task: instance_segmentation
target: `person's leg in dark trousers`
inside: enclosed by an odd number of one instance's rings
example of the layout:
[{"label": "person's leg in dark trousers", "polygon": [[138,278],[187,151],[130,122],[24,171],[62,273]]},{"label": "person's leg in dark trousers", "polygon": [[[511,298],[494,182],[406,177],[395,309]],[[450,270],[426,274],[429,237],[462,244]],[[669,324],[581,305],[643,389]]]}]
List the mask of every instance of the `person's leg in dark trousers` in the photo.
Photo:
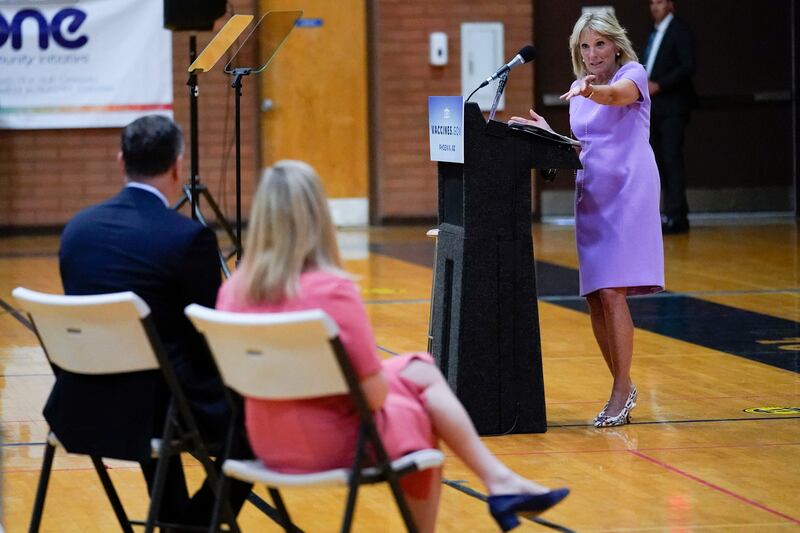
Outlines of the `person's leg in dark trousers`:
[{"label": "person's leg in dark trousers", "polygon": [[[170,457],[167,470],[158,520],[165,522],[174,523],[180,522],[185,514],[189,504],[189,497],[186,485],[182,464],[179,457]],[[144,475],[151,497],[155,480],[157,460],[151,460],[140,463],[141,469]]]},{"label": "person's leg in dark trousers", "polygon": [[[211,517],[214,506],[214,491],[207,478],[201,487],[192,497],[187,508],[184,519],[186,524],[197,525],[208,525],[211,521]],[[231,506],[234,515],[238,515],[248,496],[252,489],[253,485],[236,480],[231,480],[229,487],[229,496],[228,500]]]},{"label": "person's leg in dark trousers", "polygon": [[664,229],[688,230],[688,203],[686,197],[686,170],[683,151],[686,125],[689,119],[684,115],[667,115],[652,118],[651,133],[651,141],[655,154],[661,180],[663,195],[664,214],[670,227]]},{"label": "person's leg in dark trousers", "polygon": [[[203,484],[188,502],[183,518],[184,523],[192,525],[208,525],[211,521],[215,498],[214,489],[207,477]],[[229,486],[229,501],[234,515],[238,515],[254,485],[236,480],[231,480]],[[235,449],[231,451],[230,457],[234,459],[250,459],[254,457],[246,439],[239,439],[239,443],[235,445]],[[222,475],[218,457],[215,461],[218,472]]]},{"label": "person's leg in dark trousers", "polygon": [[[182,464],[179,457],[171,457],[168,466],[160,511],[158,519],[164,522],[206,526],[210,523],[215,500],[213,488],[207,477],[193,496],[189,498]],[[234,514],[238,515],[252,489],[252,484],[245,483],[237,480],[231,480],[229,487],[229,501]],[[155,478],[157,460],[140,463],[150,494]],[[246,441],[239,444],[236,450],[231,454],[231,458],[242,459],[253,459],[253,454]]]}]

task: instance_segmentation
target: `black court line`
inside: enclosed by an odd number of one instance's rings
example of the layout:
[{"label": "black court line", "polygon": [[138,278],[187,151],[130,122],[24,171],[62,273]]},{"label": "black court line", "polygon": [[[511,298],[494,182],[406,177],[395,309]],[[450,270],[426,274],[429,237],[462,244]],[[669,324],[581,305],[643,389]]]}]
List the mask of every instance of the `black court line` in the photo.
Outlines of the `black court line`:
[{"label": "black court line", "polygon": [[[463,485],[462,482],[445,479],[442,480],[443,484],[451,487],[461,492],[484,502],[488,501],[487,496],[481,493]],[[565,533],[574,533],[576,531],[560,525],[538,517],[522,517],[521,517],[546,527]],[[14,443],[1,443],[0,447],[16,447],[43,446],[48,443],[44,442]],[[250,502],[261,508],[256,502]]]},{"label": "black court line", "polygon": [[364,305],[372,305],[395,304],[428,304],[430,301],[430,299],[426,298],[424,299],[406,299],[384,300],[363,300]]},{"label": "black court line", "polygon": [[[442,483],[461,492],[484,502],[488,502],[488,497],[485,495],[475,490],[464,485],[463,481],[443,479]],[[549,528],[566,533],[574,533],[576,531],[560,525],[538,517],[528,517],[520,516],[520,517]]]},{"label": "black court line", "polygon": [[[788,320],[707,301],[687,295],[665,292],[657,295],[629,298],[629,307],[637,328],[800,374],[800,322]],[[584,299],[577,296],[579,289],[578,273],[576,269],[536,260],[536,277],[539,300],[585,313],[589,310]],[[411,243],[371,244],[370,251],[430,268],[433,264],[434,246],[432,242],[420,241]],[[797,292],[799,288],[787,288],[778,292]],[[770,294],[777,291],[763,291]]]},{"label": "black court line", "polygon": [[58,251],[45,251],[33,252],[27,251],[29,252],[0,252],[0,259],[7,259],[30,258],[53,257],[58,257]]},{"label": "black court line", "polygon": [[[643,421],[637,421],[631,422],[631,425],[648,425],[671,424],[700,423],[734,422],[762,421],[800,419],[800,416],[775,416],[773,417],[758,417],[736,418],[700,419],[665,420]],[[576,424],[548,424],[548,428],[578,428],[593,427],[592,423],[580,423]],[[377,345],[378,349],[393,356],[399,354],[381,345]]]},{"label": "black court line", "polygon": [[44,441],[43,442],[39,442],[17,443],[2,443],[0,446],[3,447],[16,447],[39,446],[43,446],[47,444],[47,443],[48,442]]},{"label": "black court line", "polygon": [[[650,425],[673,424],[702,423],[735,422],[766,421],[800,419],[800,416],[775,416],[773,417],[732,418],[704,419],[691,419],[669,420],[635,421],[631,421],[628,425]],[[548,429],[553,428],[580,428],[593,427],[593,423],[559,424],[547,424]],[[598,428],[598,431],[602,431],[605,428]]]},{"label": "black court line", "polygon": [[[687,297],[728,296],[757,295],[763,296],[768,295],[792,294],[790,295],[800,294],[800,288],[782,288],[780,289],[750,290],[709,291],[696,291],[674,292],[668,291],[647,295],[640,296],[640,298],[664,298]],[[582,297],[577,295],[557,295],[541,296],[537,298],[542,301],[553,302],[562,301],[581,301],[586,300]]]},{"label": "black court line", "polygon": [[395,356],[399,354],[398,352],[395,352],[385,347],[380,345],[376,345],[376,346],[379,350],[384,352],[392,356]]},{"label": "black court line", "polygon": [[[800,323],[685,296],[676,296],[672,298],[657,298],[635,297],[628,300],[635,326],[641,329],[748,359],[800,374]],[[561,300],[551,303],[570,309],[586,312],[586,302]]]},{"label": "black court line", "polygon": [[0,305],[4,310],[10,314],[27,328],[31,331],[35,331],[34,330],[32,323],[18,311],[13,307],[1,298],[0,299]]}]

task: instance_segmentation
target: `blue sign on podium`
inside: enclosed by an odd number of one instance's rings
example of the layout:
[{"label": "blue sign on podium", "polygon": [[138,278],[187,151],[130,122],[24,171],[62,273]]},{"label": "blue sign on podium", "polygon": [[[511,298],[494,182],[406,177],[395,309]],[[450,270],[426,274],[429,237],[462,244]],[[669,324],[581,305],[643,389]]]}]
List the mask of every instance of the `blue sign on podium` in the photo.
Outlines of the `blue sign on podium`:
[{"label": "blue sign on podium", "polygon": [[432,161],[438,161],[460,163],[464,163],[463,110],[464,104],[462,96],[429,96],[429,125],[430,157]]}]

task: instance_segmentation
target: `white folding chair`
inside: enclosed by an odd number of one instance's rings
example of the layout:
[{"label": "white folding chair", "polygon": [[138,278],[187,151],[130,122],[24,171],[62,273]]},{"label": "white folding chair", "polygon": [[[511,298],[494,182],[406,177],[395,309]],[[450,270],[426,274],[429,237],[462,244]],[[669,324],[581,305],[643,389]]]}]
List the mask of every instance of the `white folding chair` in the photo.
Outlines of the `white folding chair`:
[{"label": "white folding chair", "polygon": [[[133,292],[126,292],[81,296],[71,296],[48,294],[17,287],[12,294],[29,316],[36,334],[49,361],[58,370],[77,374],[101,376],[147,371],[159,371],[167,383],[171,396],[164,436],[158,453],[158,457],[167,457],[176,453],[172,446],[189,444],[193,455],[200,460],[215,486],[218,476],[206,448],[200,437],[190,409],[153,324],[147,304]],[[123,531],[133,532],[131,525],[144,525],[146,531],[174,525],[160,523],[156,518],[163,487],[164,475],[163,461],[159,461],[147,522],[129,520],[102,462],[103,457],[112,457],[91,452],[90,456]],[[39,530],[55,448],[60,446],[57,436],[51,432],[48,438],[30,526],[31,533]],[[68,453],[87,453],[82,451],[65,448]],[[226,518],[231,521],[232,512],[226,508]],[[236,530],[235,519],[230,527]],[[103,427],[97,427],[98,434],[103,431]]]},{"label": "white folding chair", "polygon": [[[326,485],[348,486],[349,490],[341,530],[350,531],[359,484],[388,482],[408,531],[417,531],[398,482],[399,477],[413,472],[441,466],[445,456],[437,449],[427,449],[414,452],[393,461],[389,460],[355,373],[339,338],[337,324],[322,310],[265,314],[237,313],[218,311],[194,304],[186,307],[186,314],[206,339],[226,386],[245,397],[277,400],[313,398],[350,393],[361,419],[361,426],[352,467],[304,474],[287,474],[270,469],[259,461],[224,460],[223,467],[224,476],[266,485],[289,530],[293,527],[277,489],[281,487],[304,487]],[[376,465],[369,465],[368,447],[374,452]]]}]

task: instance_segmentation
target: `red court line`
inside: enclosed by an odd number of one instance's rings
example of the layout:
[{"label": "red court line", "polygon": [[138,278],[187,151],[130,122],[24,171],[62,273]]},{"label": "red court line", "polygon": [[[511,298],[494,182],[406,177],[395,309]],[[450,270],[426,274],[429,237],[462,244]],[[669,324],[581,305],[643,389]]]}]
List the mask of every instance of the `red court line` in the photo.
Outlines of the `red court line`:
[{"label": "red court line", "polygon": [[760,503],[740,495],[703,479],[678,468],[634,450],[627,450],[632,454],[673,472],[681,476],[692,480],[702,485],[732,497],[740,501],[794,523],[800,525],[800,519],[795,518],[780,512]]},{"label": "red court line", "polygon": [[[36,473],[41,471],[41,467],[33,467],[29,468],[25,467],[14,467],[2,470],[4,474],[14,474],[19,473],[23,474],[32,473]],[[57,468],[53,467],[50,472],[95,472],[94,467],[61,467]],[[120,467],[116,466],[112,467],[106,466],[106,470],[138,470],[140,466]]]},{"label": "red court line", "polygon": [[[37,467],[16,467],[6,468],[2,470],[3,474],[23,473],[21,474],[41,472],[41,466]],[[85,467],[81,466],[69,467],[60,467],[56,468],[55,465],[51,468],[51,472],[95,472],[94,467]],[[136,464],[128,466],[110,466],[104,463],[106,470],[115,470],[126,471],[139,470],[140,466]],[[202,468],[202,464],[184,464],[183,467],[186,471],[198,468]],[[60,457],[67,457],[57,455],[56,460]],[[77,457],[79,454],[75,454]]]},{"label": "red court line", "polygon": [[[792,446],[800,445],[800,442],[789,442],[785,443],[744,444],[692,446],[659,447],[647,448],[639,448],[638,451],[681,451],[728,448],[754,448],[769,447]],[[598,449],[551,450],[524,452],[493,452],[497,456],[516,456],[539,455],[571,454],[594,453],[616,453],[634,451],[629,448],[620,448],[616,449],[606,448],[600,448]]]}]

